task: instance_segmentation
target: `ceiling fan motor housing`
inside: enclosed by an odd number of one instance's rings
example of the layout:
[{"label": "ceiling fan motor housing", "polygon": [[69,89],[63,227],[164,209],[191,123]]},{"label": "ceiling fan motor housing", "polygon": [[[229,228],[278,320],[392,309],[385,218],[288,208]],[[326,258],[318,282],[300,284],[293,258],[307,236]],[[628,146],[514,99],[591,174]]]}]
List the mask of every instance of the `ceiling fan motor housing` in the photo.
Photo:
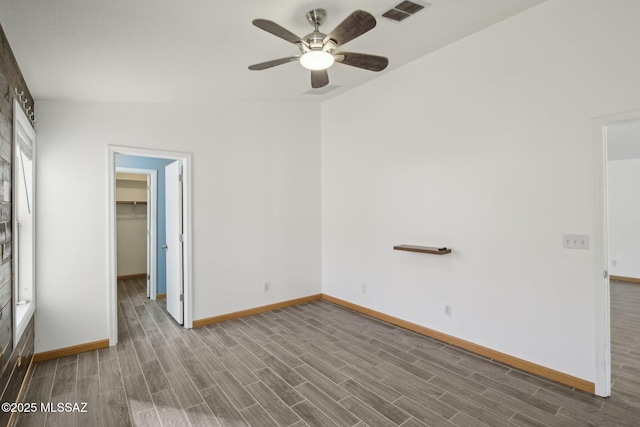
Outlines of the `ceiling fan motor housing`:
[{"label": "ceiling fan motor housing", "polygon": [[326,36],[325,34],[318,32],[314,32],[304,36],[303,40],[307,43],[300,48],[304,52],[310,50],[321,50],[324,45],[323,41]]},{"label": "ceiling fan motor housing", "polygon": [[306,35],[303,39],[306,44],[306,47],[303,43],[300,47],[301,52],[304,53],[310,50],[322,50],[329,53],[336,48],[336,44],[333,40],[329,40],[325,44],[325,39],[327,35],[319,31],[319,27],[324,23],[327,13],[325,9],[313,9],[306,14],[307,21],[314,27],[314,32]]}]

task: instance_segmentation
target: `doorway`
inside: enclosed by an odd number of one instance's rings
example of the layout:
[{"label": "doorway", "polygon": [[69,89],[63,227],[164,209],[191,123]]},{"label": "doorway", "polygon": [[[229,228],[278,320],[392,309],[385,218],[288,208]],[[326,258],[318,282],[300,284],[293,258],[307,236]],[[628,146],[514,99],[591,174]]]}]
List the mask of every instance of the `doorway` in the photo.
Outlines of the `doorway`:
[{"label": "doorway", "polygon": [[[597,174],[595,200],[600,207],[599,218],[596,222],[595,238],[597,246],[600,250],[596,255],[595,273],[599,284],[596,289],[595,299],[596,303],[596,383],[596,395],[604,397],[610,396],[612,387],[611,381],[612,357],[611,335],[612,331],[611,279],[615,278],[619,265],[618,255],[612,253],[612,238],[611,229],[612,209],[619,209],[610,205],[610,186],[609,177],[610,168],[609,160],[631,158],[634,147],[619,147],[613,151],[612,139],[619,130],[637,122],[640,131],[640,110],[593,119],[594,129],[595,152],[601,154],[596,157],[597,162],[596,166]],[[640,158],[640,139],[636,139],[635,148],[638,158]]]},{"label": "doorway", "polygon": [[640,120],[624,122],[608,125],[606,129],[607,139],[607,197],[609,270],[611,279],[629,282],[640,282],[640,225]]},{"label": "doorway", "polygon": [[155,300],[157,296],[157,216],[157,170],[118,166],[118,160],[116,160],[116,226],[117,248],[117,279],[142,277],[146,284],[146,294],[150,299]]},{"label": "doorway", "polygon": [[635,394],[634,388],[640,379],[640,359],[633,356],[640,351],[637,314],[640,297],[640,209],[640,119],[607,125],[606,130],[606,152],[607,232],[610,287],[611,353],[612,397],[625,399],[630,393]]},{"label": "doorway", "polygon": [[[180,255],[177,278],[180,288],[180,293],[173,293],[174,297],[180,299],[180,307],[183,312],[182,318],[177,321],[187,328],[191,328],[193,321],[192,315],[191,252],[191,200],[190,196],[191,176],[191,156],[187,153],[170,152],[123,147],[108,146],[108,159],[109,243],[109,301],[110,345],[114,345],[118,342],[117,271],[117,245],[116,222],[117,216],[115,198],[115,181],[116,168],[136,166],[130,163],[122,163],[117,159],[146,159],[156,162],[156,166],[146,168],[159,171],[157,176],[158,186],[156,205],[159,213],[161,204],[164,200],[164,190],[160,188],[164,179],[164,167],[169,164],[179,165],[180,173],[182,177],[177,186],[180,191],[180,199],[181,205],[176,205],[179,212],[180,222],[180,235],[176,237],[180,240]],[[164,261],[164,250],[160,249],[156,251],[156,290],[150,283],[148,297],[155,291],[158,295],[163,293],[163,282],[166,278],[166,265]],[[156,247],[167,244],[163,229],[158,220],[157,228]],[[142,163],[137,163],[138,169],[142,169]],[[154,267],[149,267],[149,273]]]}]

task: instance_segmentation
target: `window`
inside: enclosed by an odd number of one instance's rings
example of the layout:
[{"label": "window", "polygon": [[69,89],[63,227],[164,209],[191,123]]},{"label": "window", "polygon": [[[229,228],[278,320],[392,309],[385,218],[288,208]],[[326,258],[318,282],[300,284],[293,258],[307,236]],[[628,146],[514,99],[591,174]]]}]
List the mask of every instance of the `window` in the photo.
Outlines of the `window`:
[{"label": "window", "polygon": [[13,247],[12,251],[14,276],[14,348],[19,341],[35,311],[35,265],[34,260],[35,250],[34,179],[35,132],[18,102],[14,99],[14,127],[13,172],[12,192],[13,198]]}]

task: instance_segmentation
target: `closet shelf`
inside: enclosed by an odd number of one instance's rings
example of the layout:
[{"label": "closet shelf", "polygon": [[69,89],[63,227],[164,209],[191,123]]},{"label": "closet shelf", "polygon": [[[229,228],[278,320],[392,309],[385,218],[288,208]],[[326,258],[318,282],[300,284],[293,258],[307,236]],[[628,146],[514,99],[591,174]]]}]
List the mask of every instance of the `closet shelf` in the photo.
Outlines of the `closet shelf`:
[{"label": "closet shelf", "polygon": [[449,253],[452,251],[450,248],[443,247],[437,248],[439,247],[432,247],[413,245],[408,245],[404,244],[402,245],[398,245],[394,246],[394,250],[400,250],[414,252],[433,254],[437,255],[441,255]]},{"label": "closet shelf", "polygon": [[136,205],[137,204],[145,205],[148,203],[145,201],[116,201],[116,204],[132,204]]}]

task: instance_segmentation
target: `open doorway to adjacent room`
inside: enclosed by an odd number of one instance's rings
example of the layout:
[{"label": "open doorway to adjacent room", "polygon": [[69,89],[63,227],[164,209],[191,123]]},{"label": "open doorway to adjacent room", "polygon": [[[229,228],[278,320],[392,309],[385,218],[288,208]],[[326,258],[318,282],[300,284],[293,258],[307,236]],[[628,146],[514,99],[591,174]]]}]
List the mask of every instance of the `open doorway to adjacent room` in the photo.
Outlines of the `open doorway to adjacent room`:
[{"label": "open doorway to adjacent room", "polygon": [[596,159],[596,204],[600,207],[595,225],[596,259],[594,274],[598,282],[595,294],[596,309],[595,336],[596,347],[595,394],[627,404],[630,396],[629,387],[634,388],[639,382],[640,363],[637,331],[640,319],[637,314],[640,303],[640,284],[633,283],[638,263],[632,261],[636,250],[640,255],[640,223],[637,219],[640,208],[638,202],[640,195],[640,168],[634,166],[640,165],[640,110],[594,118],[593,125]]},{"label": "open doorway to adjacent room", "polygon": [[109,147],[109,189],[110,299],[110,345],[118,342],[119,327],[126,316],[118,305],[119,297],[135,295],[144,305],[155,310],[159,307],[177,324],[188,328],[192,327],[191,303],[190,196],[190,155],[183,153],[172,153],[121,147]]},{"label": "open doorway to adjacent room", "polygon": [[640,379],[640,292],[640,116],[631,119],[608,124],[605,128],[606,164],[606,232],[608,267],[610,281],[611,369],[611,390],[612,398],[623,399],[636,395]]}]

